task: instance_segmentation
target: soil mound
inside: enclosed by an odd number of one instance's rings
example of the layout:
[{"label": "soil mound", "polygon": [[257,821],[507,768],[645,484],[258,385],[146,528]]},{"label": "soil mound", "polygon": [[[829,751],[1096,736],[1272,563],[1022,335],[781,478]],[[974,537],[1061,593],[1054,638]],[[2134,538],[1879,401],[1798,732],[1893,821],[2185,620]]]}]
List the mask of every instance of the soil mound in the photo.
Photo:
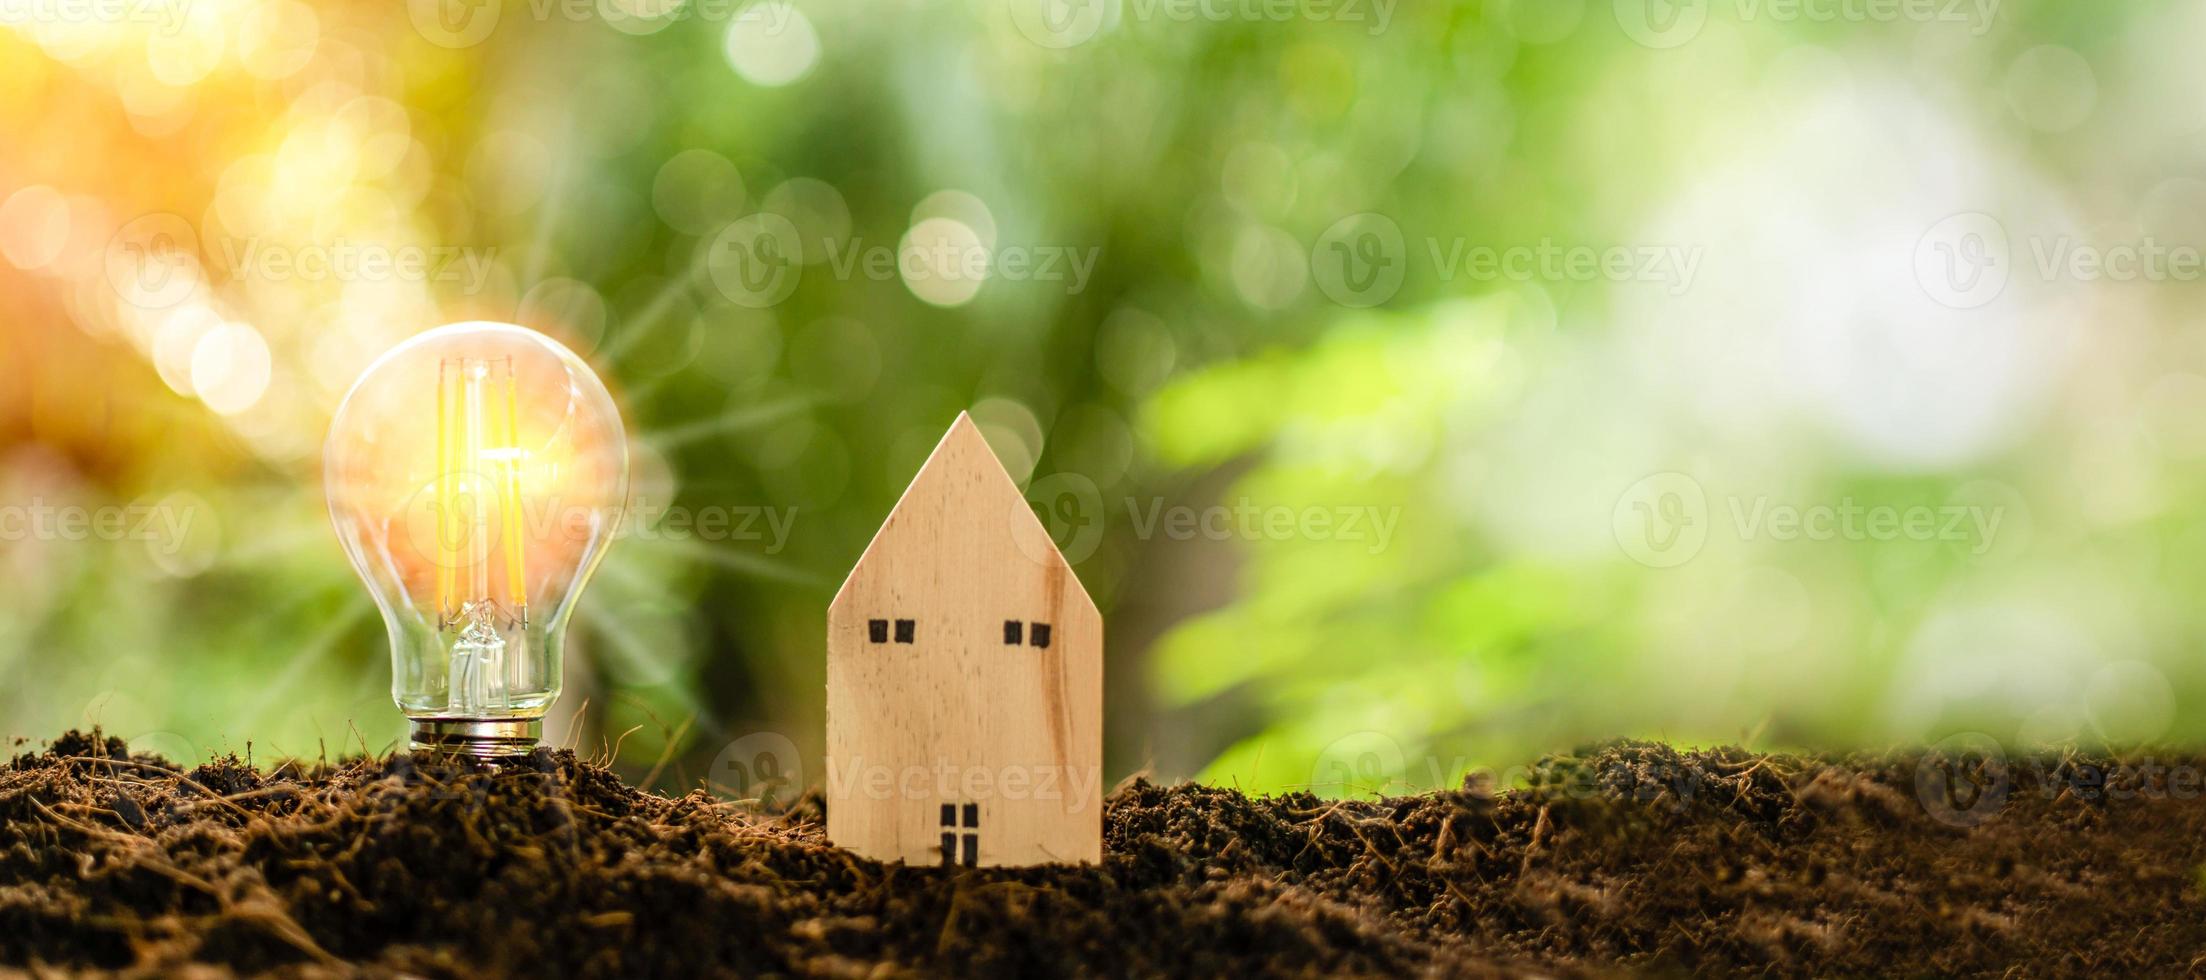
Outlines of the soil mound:
[{"label": "soil mound", "polygon": [[1102,866],[963,870],[880,865],[828,845],[816,797],[773,815],[697,793],[673,799],[630,788],[608,770],[555,750],[496,765],[418,755],[259,770],[227,758],[186,771],[105,736],[72,732],[0,768],[0,968],[219,973],[618,976],[754,973],[818,976],[977,975],[1480,975],[1714,972],[2165,975],[2192,969],[2206,947],[2206,813],[2199,760],[1950,758],[1938,755],[1808,758],[1622,742],[1540,761],[1527,788],[1497,793],[1481,785],[1421,796],[1351,802],[1133,782],[1110,796]]}]

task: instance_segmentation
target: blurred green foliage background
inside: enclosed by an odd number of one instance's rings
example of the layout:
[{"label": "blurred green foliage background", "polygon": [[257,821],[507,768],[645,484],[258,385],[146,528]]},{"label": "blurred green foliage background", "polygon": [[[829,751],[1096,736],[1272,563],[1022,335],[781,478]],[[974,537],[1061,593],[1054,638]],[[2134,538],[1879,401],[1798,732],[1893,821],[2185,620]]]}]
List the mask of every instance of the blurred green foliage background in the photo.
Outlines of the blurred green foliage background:
[{"label": "blurred green foliage background", "polygon": [[[1109,620],[1109,777],[1140,770],[1260,788],[1423,788],[1600,736],[1842,748],[1986,732],[2006,743],[2195,740],[2206,732],[2199,643],[2206,373],[2195,251],[2206,238],[2200,3],[1491,0],[1446,4],[999,0],[873,2],[152,0],[121,12],[24,0],[0,21],[0,507],[0,730],[35,739],[94,723],[172,755],[381,752],[401,736],[380,623],[326,526],[317,458],[328,417],[362,366],[407,335],[456,319],[517,320],[566,340],[607,377],[634,433],[636,521],[588,593],[552,735],[693,787],[741,737],[777,732],[818,764],[825,604],[938,435],[968,408],[1069,551]],[[725,230],[761,213],[785,220],[799,265],[768,292],[748,291]],[[60,507],[122,508],[166,523],[79,539],[35,522]],[[725,534],[686,527],[697,509],[729,508]]]}]

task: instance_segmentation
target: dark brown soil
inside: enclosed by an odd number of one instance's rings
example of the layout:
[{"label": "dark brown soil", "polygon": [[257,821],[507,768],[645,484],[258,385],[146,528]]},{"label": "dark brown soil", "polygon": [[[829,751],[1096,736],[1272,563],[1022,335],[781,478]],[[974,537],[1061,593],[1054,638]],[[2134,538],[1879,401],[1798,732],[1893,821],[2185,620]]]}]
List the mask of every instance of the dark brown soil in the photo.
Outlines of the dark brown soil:
[{"label": "dark brown soil", "polygon": [[1539,763],[1529,789],[1494,794],[1481,788],[1373,802],[1332,802],[1301,794],[1252,799],[1226,789],[1132,783],[1111,796],[1101,867],[962,871],[877,865],[826,844],[816,800],[768,817],[699,793],[674,800],[632,789],[607,770],[552,750],[498,767],[412,756],[262,772],[229,759],[184,773],[113,740],[73,733],[0,769],[0,970],[334,974],[661,976],[724,973],[837,976],[1770,973],[1957,975],[2171,975],[2197,969],[2206,955],[2205,814],[2196,760],[1874,758],[1812,759],[1623,742]]}]

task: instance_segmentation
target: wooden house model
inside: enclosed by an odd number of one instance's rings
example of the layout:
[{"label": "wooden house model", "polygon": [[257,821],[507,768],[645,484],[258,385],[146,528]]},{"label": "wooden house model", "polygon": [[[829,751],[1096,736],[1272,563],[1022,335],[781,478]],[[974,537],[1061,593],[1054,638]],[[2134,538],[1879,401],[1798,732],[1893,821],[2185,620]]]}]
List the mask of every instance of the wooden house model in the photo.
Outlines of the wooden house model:
[{"label": "wooden house model", "polygon": [[993,866],[1100,861],[1102,816],[1101,757],[1102,621],[1091,599],[971,419],[962,413],[928,458],[831,603],[827,636],[827,830],[834,843],[870,858],[919,865]]}]

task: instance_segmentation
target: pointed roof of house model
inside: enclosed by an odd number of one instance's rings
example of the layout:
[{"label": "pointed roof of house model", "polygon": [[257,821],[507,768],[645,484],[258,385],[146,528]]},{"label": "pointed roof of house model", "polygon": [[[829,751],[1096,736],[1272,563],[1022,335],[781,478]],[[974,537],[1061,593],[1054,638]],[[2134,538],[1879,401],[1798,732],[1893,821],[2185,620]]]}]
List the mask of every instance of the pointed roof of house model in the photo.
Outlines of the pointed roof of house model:
[{"label": "pointed roof of house model", "polygon": [[[967,412],[960,412],[897,502],[836,595],[839,603],[873,558],[888,558],[893,549],[883,546],[916,526],[932,531],[941,523],[968,524],[975,533],[964,540],[937,541],[937,547],[958,549],[968,542],[976,546],[997,534],[1005,535],[1023,560],[1070,577],[1071,566]],[[1074,581],[1078,598],[1094,612],[1092,600]]]}]

